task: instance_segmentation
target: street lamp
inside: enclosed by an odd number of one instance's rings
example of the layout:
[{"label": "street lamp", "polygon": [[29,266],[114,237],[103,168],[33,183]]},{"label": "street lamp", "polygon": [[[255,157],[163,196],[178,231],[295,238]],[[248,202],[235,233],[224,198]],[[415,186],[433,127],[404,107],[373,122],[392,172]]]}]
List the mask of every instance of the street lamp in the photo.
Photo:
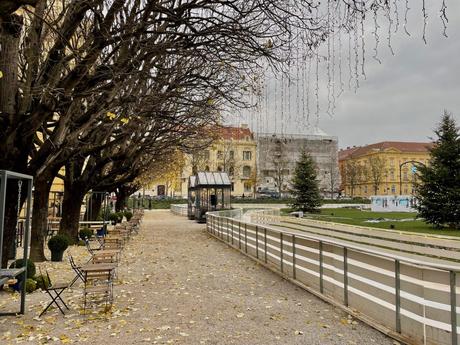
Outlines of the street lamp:
[{"label": "street lamp", "polygon": [[[422,162],[411,160],[403,162],[400,164],[399,165],[399,178],[400,195],[402,195],[402,167],[407,164],[411,163],[415,165],[416,164],[421,165],[425,167],[425,163],[424,165]],[[413,172],[415,175],[416,171],[416,167],[415,166]]]}]

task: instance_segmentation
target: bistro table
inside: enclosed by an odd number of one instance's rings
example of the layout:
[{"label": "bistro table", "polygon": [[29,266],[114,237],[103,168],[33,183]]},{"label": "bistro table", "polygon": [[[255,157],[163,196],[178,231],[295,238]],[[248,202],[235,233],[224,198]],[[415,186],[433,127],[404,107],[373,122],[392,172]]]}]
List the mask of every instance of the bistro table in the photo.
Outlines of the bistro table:
[{"label": "bistro table", "polygon": [[[4,269],[0,269],[0,286],[4,284],[14,283],[18,281],[19,276],[25,272],[27,268],[23,267],[19,267],[21,268]],[[21,313],[23,313],[22,305],[25,303],[25,290],[24,288],[25,284],[23,281],[23,286],[21,290]],[[0,312],[0,316],[12,315],[16,315],[18,313],[14,312]]]},{"label": "bistro table", "polygon": [[84,312],[86,315],[87,300],[87,296],[91,294],[94,295],[94,294],[103,295],[106,305],[113,300],[113,282],[114,272],[117,266],[116,264],[112,263],[89,263],[81,266],[80,270],[82,271],[84,279]]},{"label": "bistro table", "polygon": [[118,262],[120,258],[121,250],[117,249],[100,249],[102,250],[95,251],[93,255],[92,256],[92,260],[93,264],[102,263],[118,263]]},{"label": "bistro table", "polygon": [[121,249],[123,246],[124,241],[123,237],[114,235],[108,235],[104,237],[103,242],[103,248],[106,249],[112,249],[110,250],[116,249],[114,250]]}]

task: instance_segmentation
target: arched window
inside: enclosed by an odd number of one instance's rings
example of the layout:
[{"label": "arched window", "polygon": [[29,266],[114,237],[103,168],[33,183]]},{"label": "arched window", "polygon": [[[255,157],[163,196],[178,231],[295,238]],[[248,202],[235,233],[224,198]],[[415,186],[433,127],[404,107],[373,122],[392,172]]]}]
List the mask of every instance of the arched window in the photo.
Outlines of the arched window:
[{"label": "arched window", "polygon": [[249,166],[244,166],[243,169],[243,176],[246,177],[250,177],[251,173],[251,167]]}]

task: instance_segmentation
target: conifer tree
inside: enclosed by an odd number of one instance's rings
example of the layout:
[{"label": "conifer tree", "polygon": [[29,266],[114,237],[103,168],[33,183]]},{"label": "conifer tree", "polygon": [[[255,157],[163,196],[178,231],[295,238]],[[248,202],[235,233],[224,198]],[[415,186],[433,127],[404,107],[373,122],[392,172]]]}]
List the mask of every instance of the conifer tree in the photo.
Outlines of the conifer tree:
[{"label": "conifer tree", "polygon": [[420,181],[417,187],[417,196],[419,203],[417,207],[420,217],[424,218],[427,223],[435,225],[437,227],[448,226],[452,228],[460,229],[460,135],[454,119],[446,110],[441,121],[435,132],[438,137],[431,151],[430,164],[419,168],[419,177]]},{"label": "conifer tree", "polygon": [[319,212],[319,207],[321,204],[321,196],[320,196],[315,163],[309,154],[305,150],[301,154],[300,160],[297,162],[292,181],[291,193],[293,194],[294,200],[292,204],[290,205],[294,210],[306,212]]}]

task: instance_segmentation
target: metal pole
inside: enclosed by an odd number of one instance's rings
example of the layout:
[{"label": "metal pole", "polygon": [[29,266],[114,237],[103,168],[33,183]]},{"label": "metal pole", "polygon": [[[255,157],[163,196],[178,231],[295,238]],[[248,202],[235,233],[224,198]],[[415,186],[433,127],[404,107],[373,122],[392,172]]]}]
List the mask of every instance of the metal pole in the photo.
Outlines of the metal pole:
[{"label": "metal pole", "polygon": [[348,307],[348,255],[347,251],[348,251],[347,247],[344,247],[343,250],[343,266],[344,264],[343,271],[344,293],[344,305]]},{"label": "metal pole", "polygon": [[268,229],[264,228],[264,260],[266,264],[267,262],[267,230]]},{"label": "metal pole", "polygon": [[227,223],[226,227],[227,233],[227,242],[229,242],[229,220],[227,217]]},{"label": "metal pole", "polygon": [[238,230],[238,234],[239,248],[241,251],[241,224],[242,223],[238,222],[239,226]]},{"label": "metal pole", "polygon": [[451,314],[451,327],[452,341],[452,345],[456,345],[458,344],[457,333],[457,314],[456,307],[457,309],[456,294],[456,272],[452,271],[450,271],[450,292]]},{"label": "metal pole", "polygon": [[32,189],[33,179],[28,180],[27,203],[26,220],[25,224],[24,245],[24,252],[23,256],[25,264],[25,269],[24,280],[22,289],[21,294],[21,314],[24,314],[25,308],[26,283],[27,275],[27,264],[29,244],[30,230],[31,207],[32,193]]},{"label": "metal pole", "polygon": [[259,237],[258,232],[258,227],[256,224],[256,257],[258,260],[259,256],[259,246],[258,244],[259,242],[258,235]]},{"label": "metal pole", "polygon": [[0,260],[2,257],[3,240],[4,234],[4,222],[5,216],[6,194],[6,189],[7,181],[6,172],[2,171],[0,176],[1,180],[0,181],[1,182],[0,189]]},{"label": "metal pole", "polygon": [[248,252],[247,247],[247,225],[245,222],[245,253],[246,253]]},{"label": "metal pole", "polygon": [[292,235],[292,252],[293,258],[292,256],[293,272],[293,279],[296,279],[296,239],[295,235]]},{"label": "metal pole", "polygon": [[319,260],[320,286],[320,292],[323,293],[323,245],[322,241],[319,241]]},{"label": "metal pole", "polygon": [[232,218],[231,225],[231,232],[232,246],[234,243],[234,232],[233,234],[234,226],[234,222]]},{"label": "metal pole", "polygon": [[395,260],[395,306],[396,316],[395,314],[396,320],[396,331],[401,334],[401,325],[400,304],[400,264],[399,260]]},{"label": "metal pole", "polygon": [[399,165],[399,172],[400,192],[399,194],[402,195],[402,167],[404,163],[403,163]]},{"label": "metal pole", "polygon": [[284,252],[283,247],[284,247],[283,240],[283,234],[284,233],[280,232],[280,267],[282,274],[283,272],[283,256]]}]

